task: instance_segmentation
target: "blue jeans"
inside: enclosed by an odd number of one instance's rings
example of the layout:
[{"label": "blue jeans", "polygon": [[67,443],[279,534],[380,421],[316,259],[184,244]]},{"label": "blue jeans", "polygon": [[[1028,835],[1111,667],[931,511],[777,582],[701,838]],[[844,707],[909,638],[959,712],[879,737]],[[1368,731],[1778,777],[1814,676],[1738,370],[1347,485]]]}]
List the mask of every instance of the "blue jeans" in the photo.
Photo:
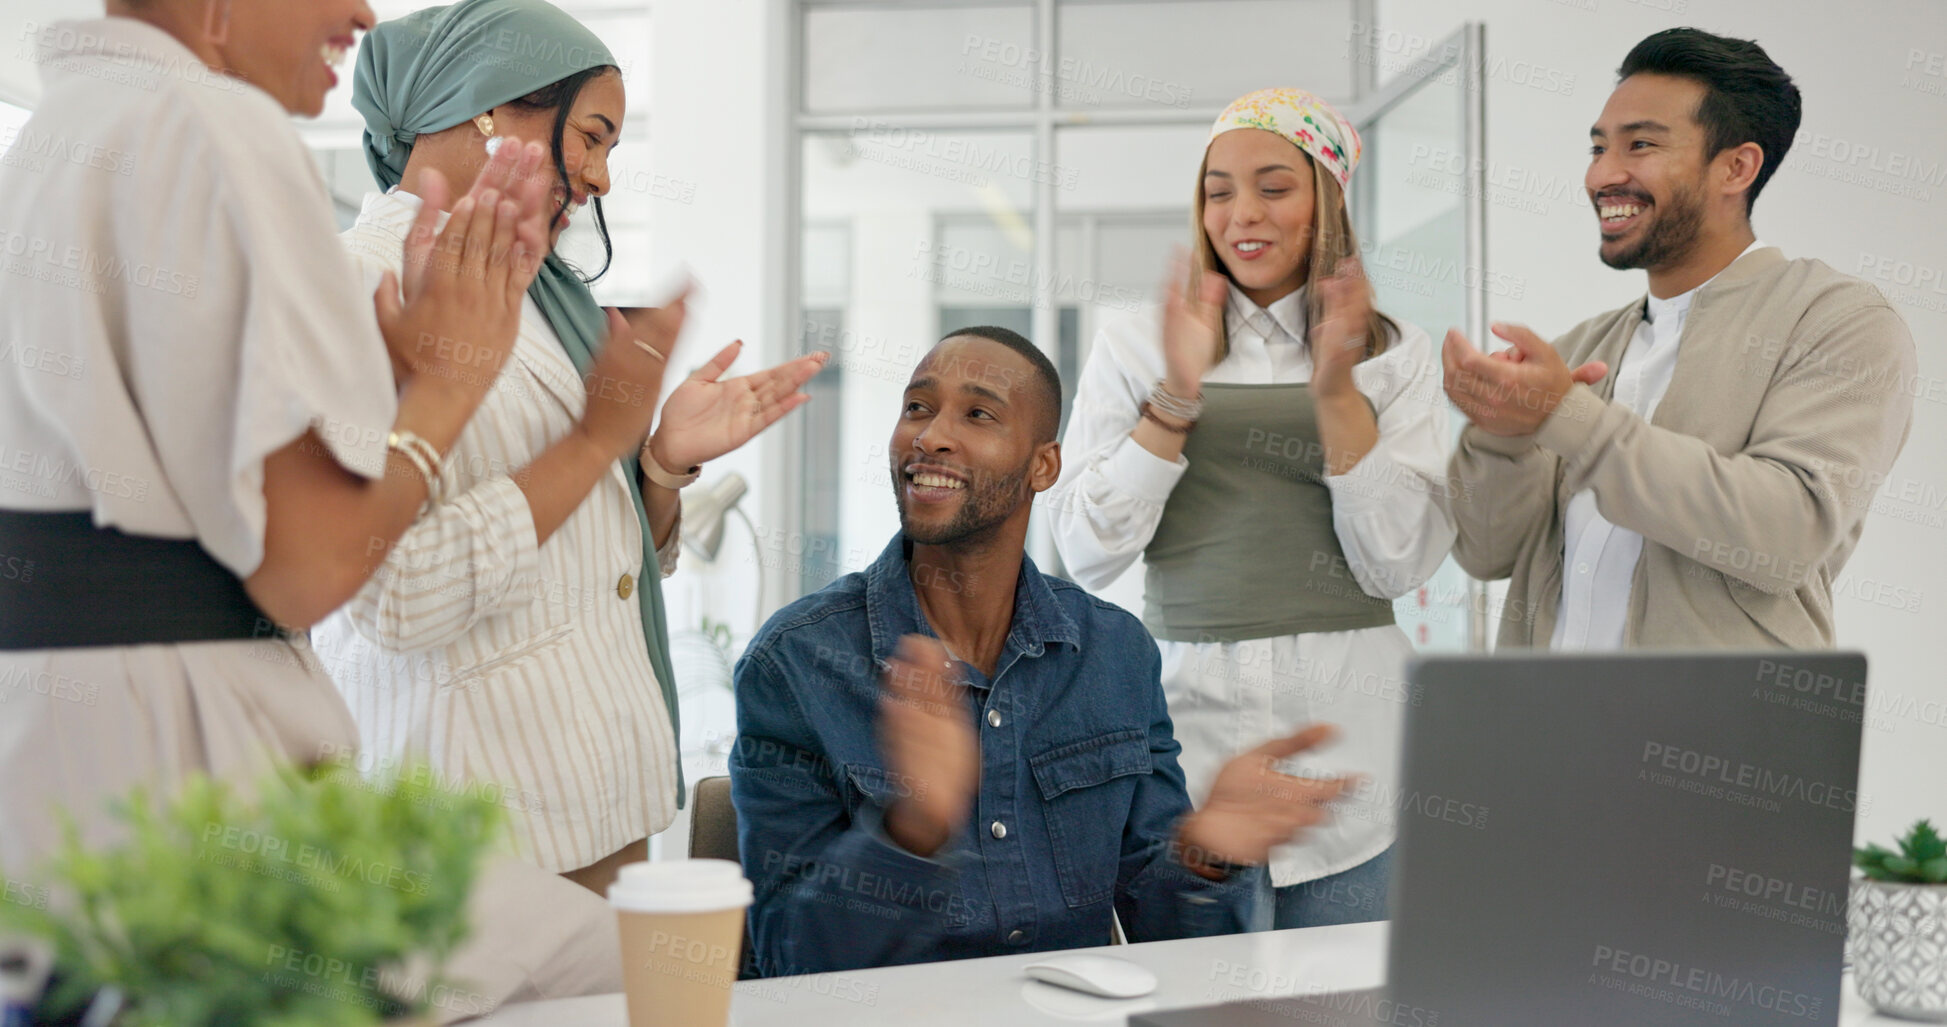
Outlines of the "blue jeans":
[{"label": "blue jeans", "polygon": [[1357,923],[1387,919],[1393,851],[1390,847],[1368,861],[1333,875],[1274,889],[1272,929],[1283,929]]}]

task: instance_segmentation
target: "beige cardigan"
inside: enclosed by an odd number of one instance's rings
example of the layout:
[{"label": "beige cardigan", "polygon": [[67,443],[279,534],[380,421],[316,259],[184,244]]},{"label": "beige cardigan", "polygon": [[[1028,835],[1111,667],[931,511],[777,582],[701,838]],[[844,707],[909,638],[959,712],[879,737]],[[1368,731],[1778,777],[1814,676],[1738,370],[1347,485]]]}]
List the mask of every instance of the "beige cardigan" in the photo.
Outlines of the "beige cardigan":
[{"label": "beige cardigan", "polygon": [[1857,544],[1870,503],[1905,442],[1911,419],[1917,360],[1908,327],[1874,287],[1815,260],[1788,260],[1770,246],[1745,254],[1699,291],[1690,308],[1671,385],[1649,422],[1609,399],[1621,357],[1643,315],[1642,301],[1586,320],[1554,344],[1569,366],[1603,359],[1612,372],[1593,387],[1577,385],[1533,436],[1496,437],[1469,425],[1451,461],[1457,562],[1481,579],[1512,578],[1498,628],[1500,646],[1546,646],[1552,634],[1562,587],[1563,514],[1572,495],[1590,488],[1605,519],[1645,537],[1632,582],[1624,639],[1631,648],[1816,648],[1833,646],[1832,581]]}]

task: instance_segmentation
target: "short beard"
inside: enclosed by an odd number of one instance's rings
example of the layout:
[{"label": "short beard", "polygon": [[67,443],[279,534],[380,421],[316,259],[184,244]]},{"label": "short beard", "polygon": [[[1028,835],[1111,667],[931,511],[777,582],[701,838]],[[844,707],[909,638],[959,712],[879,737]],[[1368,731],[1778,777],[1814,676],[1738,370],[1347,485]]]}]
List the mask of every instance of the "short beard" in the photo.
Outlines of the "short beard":
[{"label": "short beard", "polygon": [[952,521],[924,535],[907,518],[904,494],[905,474],[900,469],[894,469],[895,501],[900,517],[902,531],[911,543],[948,547],[984,536],[1009,518],[1021,504],[1020,495],[1030,470],[1031,463],[1024,463],[1016,472],[996,477],[975,474],[968,484],[969,496]]},{"label": "short beard", "polygon": [[1633,248],[1611,255],[1604,254],[1599,246],[1599,257],[1609,267],[1620,270],[1641,269],[1655,269],[1678,261],[1695,246],[1703,221],[1703,205],[1696,191],[1685,189],[1672,192],[1669,204],[1655,205],[1656,216],[1642,238]]}]

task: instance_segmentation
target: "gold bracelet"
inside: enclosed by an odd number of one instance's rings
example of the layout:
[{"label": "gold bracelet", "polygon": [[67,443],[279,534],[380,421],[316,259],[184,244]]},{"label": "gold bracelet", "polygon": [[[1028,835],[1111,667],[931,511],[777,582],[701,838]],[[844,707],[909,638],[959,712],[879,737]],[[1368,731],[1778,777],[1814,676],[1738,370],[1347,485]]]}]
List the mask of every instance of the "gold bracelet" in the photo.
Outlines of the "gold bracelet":
[{"label": "gold bracelet", "polygon": [[417,434],[407,430],[395,429],[388,434],[386,445],[388,450],[399,451],[421,475],[428,493],[428,502],[434,506],[444,502],[445,485],[442,472],[443,464],[436,448]]}]

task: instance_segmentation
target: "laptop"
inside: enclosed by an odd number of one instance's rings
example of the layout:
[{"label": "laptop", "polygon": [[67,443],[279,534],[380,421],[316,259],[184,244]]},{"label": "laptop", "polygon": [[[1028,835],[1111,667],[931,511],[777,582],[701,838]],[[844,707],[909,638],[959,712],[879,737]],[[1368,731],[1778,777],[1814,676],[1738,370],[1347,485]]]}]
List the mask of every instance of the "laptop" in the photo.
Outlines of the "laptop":
[{"label": "laptop", "polygon": [[1603,1025],[1836,1025],[1838,1016],[1850,861],[1865,696],[1866,659],[1858,652],[1439,656],[1416,661],[1408,673],[1419,705],[1409,706],[1391,901],[1387,986],[1378,990],[1317,993],[1131,1016],[1130,1027],[1291,1027]]}]

